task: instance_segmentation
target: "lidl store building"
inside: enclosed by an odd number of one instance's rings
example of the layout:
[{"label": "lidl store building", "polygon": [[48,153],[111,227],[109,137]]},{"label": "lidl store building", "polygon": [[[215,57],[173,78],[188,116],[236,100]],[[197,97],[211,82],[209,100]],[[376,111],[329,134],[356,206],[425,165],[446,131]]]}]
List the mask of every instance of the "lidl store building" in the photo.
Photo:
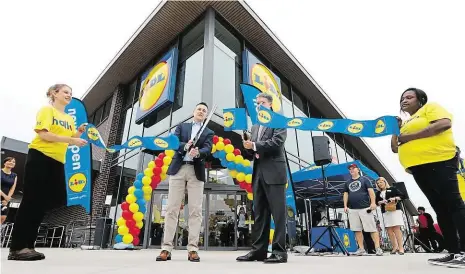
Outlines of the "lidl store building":
[{"label": "lidl store building", "polygon": [[[241,134],[233,131],[225,132],[223,128],[223,108],[244,107],[239,83],[250,83],[273,92],[280,100],[280,105],[286,117],[346,118],[316,82],[273,33],[244,1],[162,1],[128,41],[86,92],[82,99],[89,114],[89,122],[97,126],[107,146],[123,143],[133,136],[162,136],[174,131],[177,125],[192,118],[194,106],[201,101],[218,106],[208,126],[218,135],[232,140],[234,146],[241,148]],[[248,220],[246,230],[238,228],[237,215],[239,206],[245,208],[249,218],[253,217],[251,202],[218,160],[211,158],[207,163],[208,180],[205,185],[202,232],[199,245],[207,250],[218,249],[234,250],[249,247],[252,222]],[[113,221],[121,216],[120,206],[137,173],[142,171],[158,152],[141,149],[116,153],[107,153],[102,149],[93,147],[93,188],[92,211],[94,218],[107,217]],[[340,134],[328,134],[333,163],[341,164],[355,160],[361,161],[365,166],[391,181],[395,181],[392,175],[362,139]],[[144,234],[141,242],[144,247],[160,247],[163,235],[164,216],[167,199],[168,183],[165,179],[154,192],[145,217]],[[138,114],[148,103],[139,101],[144,79],[161,62],[166,61],[170,58],[162,70],[166,70],[166,85],[171,85],[172,98],[141,119]],[[285,147],[291,171],[294,172],[313,164],[312,136],[322,135],[327,133],[288,129]],[[73,220],[85,220],[89,218],[80,206],[61,209],[50,213],[45,221],[66,224]],[[177,248],[185,248],[187,240],[187,206],[181,208],[176,244]],[[244,78],[244,70],[254,69],[254,65],[261,66],[265,81]],[[298,207],[300,197],[306,196],[304,191],[296,195]],[[296,222],[305,227],[301,219]]]}]

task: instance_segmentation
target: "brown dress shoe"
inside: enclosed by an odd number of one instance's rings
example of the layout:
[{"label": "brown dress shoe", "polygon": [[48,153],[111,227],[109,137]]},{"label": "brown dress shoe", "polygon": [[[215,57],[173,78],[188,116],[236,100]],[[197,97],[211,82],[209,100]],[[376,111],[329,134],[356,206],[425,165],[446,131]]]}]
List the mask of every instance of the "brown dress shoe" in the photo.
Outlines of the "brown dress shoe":
[{"label": "brown dress shoe", "polygon": [[188,254],[188,260],[192,262],[200,262],[200,257],[199,257],[197,252],[195,251],[189,251]]},{"label": "brown dress shoe", "polygon": [[171,260],[171,253],[165,250],[162,250],[159,256],[156,257],[156,261],[164,261]]}]

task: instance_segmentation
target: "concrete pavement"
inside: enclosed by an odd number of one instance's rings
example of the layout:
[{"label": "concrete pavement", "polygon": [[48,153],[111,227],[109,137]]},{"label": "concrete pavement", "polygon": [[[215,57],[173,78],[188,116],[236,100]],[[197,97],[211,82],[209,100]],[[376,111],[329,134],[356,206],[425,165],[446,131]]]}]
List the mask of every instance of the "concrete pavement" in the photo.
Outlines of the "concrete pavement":
[{"label": "concrete pavement", "polygon": [[463,269],[452,269],[445,267],[434,266],[427,264],[426,260],[439,254],[407,254],[403,256],[386,254],[382,257],[371,256],[363,257],[338,257],[306,256],[290,254],[288,263],[275,265],[264,264],[260,262],[244,263],[235,262],[235,258],[245,253],[240,251],[200,251],[201,263],[195,263],[187,262],[187,251],[174,251],[172,261],[166,262],[156,262],[155,257],[159,254],[159,250],[140,250],[132,251],[61,249],[39,249],[38,251],[45,253],[47,257],[44,261],[29,262],[7,261],[8,249],[1,249],[1,273],[48,274],[98,274],[134,274],[157,273],[197,273],[201,274],[218,273],[224,274],[228,273],[243,274],[250,273],[257,274],[264,273],[269,274],[276,272],[283,274],[304,273],[311,273],[322,274],[326,273],[343,274],[362,273],[385,274],[400,273],[404,274],[413,273],[427,274],[432,273],[462,273]]}]

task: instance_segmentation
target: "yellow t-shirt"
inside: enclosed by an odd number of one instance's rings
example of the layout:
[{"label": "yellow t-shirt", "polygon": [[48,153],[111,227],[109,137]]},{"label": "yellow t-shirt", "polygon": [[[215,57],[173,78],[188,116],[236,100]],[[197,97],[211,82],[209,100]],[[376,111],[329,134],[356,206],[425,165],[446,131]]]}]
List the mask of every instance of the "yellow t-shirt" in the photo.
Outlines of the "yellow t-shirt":
[{"label": "yellow t-shirt", "polygon": [[[46,106],[39,111],[36,118],[36,125],[34,129],[35,131],[46,130],[57,135],[69,137],[73,136],[76,132],[76,130],[73,118],[69,115],[61,112],[51,106]],[[68,143],[55,142],[51,142],[44,140],[37,134],[29,146],[30,149],[35,149],[52,158],[60,162],[65,163],[66,153],[68,147]]]},{"label": "yellow t-shirt", "polygon": [[[430,163],[443,161],[452,159],[455,155],[456,151],[456,147],[453,136],[452,129],[449,129],[441,133],[427,138],[418,139],[411,141],[399,146],[398,151],[400,162],[405,169],[414,166]],[[428,103],[421,108],[408,120],[404,122],[400,130],[400,134],[410,134],[418,132],[429,126],[431,122],[443,119],[448,119],[452,121],[452,115],[439,105],[435,103]]]}]

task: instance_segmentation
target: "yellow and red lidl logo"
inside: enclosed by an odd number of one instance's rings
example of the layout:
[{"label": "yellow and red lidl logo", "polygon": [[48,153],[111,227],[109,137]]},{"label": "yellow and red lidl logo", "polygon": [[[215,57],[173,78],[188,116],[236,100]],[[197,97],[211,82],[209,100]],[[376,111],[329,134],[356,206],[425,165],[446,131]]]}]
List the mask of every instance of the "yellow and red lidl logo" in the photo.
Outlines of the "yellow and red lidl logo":
[{"label": "yellow and red lidl logo", "polygon": [[98,130],[94,127],[90,127],[87,131],[88,138],[94,141],[98,140],[100,137]]},{"label": "yellow and red lidl logo", "polygon": [[228,128],[230,128],[234,123],[234,116],[232,112],[226,112],[223,114],[224,122],[224,126]]},{"label": "yellow and red lidl logo", "polygon": [[163,148],[163,149],[168,147],[168,143],[164,140],[159,138],[157,138],[153,141],[155,142],[153,143],[161,148]]},{"label": "yellow and red lidl logo", "polygon": [[362,123],[352,123],[354,124],[350,124],[347,129],[350,133],[357,134],[361,132],[363,130],[364,126]]},{"label": "yellow and red lidl logo", "polygon": [[325,122],[321,122],[318,126],[318,130],[319,129],[323,131],[331,129],[334,125],[335,124],[331,121],[323,121]]},{"label": "yellow and red lidl logo", "polygon": [[262,123],[266,124],[270,122],[271,120],[271,116],[267,111],[261,110],[258,113],[258,120]]},{"label": "yellow and red lidl logo", "polygon": [[345,248],[350,247],[350,239],[348,234],[346,233],[344,233],[343,238],[343,240],[344,246],[347,247]]},{"label": "yellow and red lidl logo", "polygon": [[291,120],[286,124],[290,127],[297,127],[303,124],[303,121],[299,118],[295,118]]},{"label": "yellow and red lidl logo", "polygon": [[386,127],[385,122],[382,120],[378,120],[378,122],[376,124],[375,129],[375,133],[378,134],[383,133],[385,131]]},{"label": "yellow and red lidl logo", "polygon": [[169,64],[165,61],[161,61],[151,70],[141,85],[141,93],[140,106],[141,110],[146,111],[152,108],[157,103],[166,87],[169,80]]},{"label": "yellow and red lidl logo", "polygon": [[72,175],[68,181],[68,186],[70,190],[76,193],[78,193],[82,192],[87,183],[87,179],[85,175],[82,173],[77,173],[73,175]]},{"label": "yellow and red lidl logo", "polygon": [[132,138],[134,139],[130,139],[128,142],[128,147],[133,148],[140,147],[142,144],[141,140],[140,140],[137,138]]},{"label": "yellow and red lidl logo", "polygon": [[278,83],[275,78],[274,74],[265,66],[259,63],[253,65],[250,71],[250,82],[262,92],[269,94],[273,97],[272,107],[274,112],[281,112],[281,92],[280,87]]}]

